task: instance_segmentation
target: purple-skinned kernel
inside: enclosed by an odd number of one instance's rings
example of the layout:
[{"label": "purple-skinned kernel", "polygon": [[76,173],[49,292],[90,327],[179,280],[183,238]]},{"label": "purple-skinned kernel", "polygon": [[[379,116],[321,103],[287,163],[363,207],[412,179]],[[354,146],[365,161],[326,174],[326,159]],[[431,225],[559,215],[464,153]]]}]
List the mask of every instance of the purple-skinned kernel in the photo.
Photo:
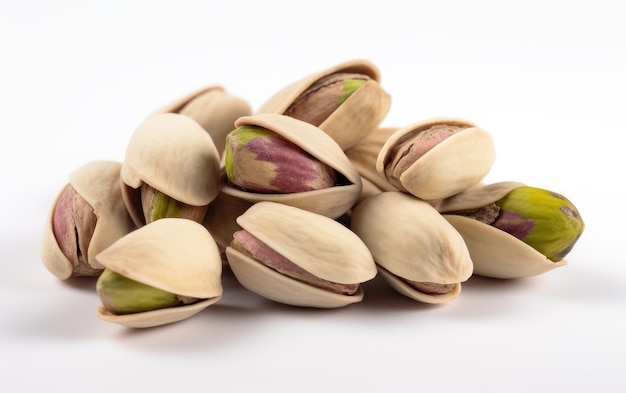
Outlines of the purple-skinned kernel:
[{"label": "purple-skinned kernel", "polygon": [[535,225],[532,219],[529,219],[517,213],[508,211],[501,211],[498,217],[492,224],[492,226],[504,231],[521,240],[527,237],[530,233]]},{"label": "purple-skinned kernel", "polygon": [[337,176],[333,169],[315,158],[298,146],[277,134],[263,128],[252,126],[243,126],[231,132],[227,138],[225,161],[226,174],[231,183],[245,190],[264,193],[292,193],[309,191],[331,187],[335,184]]}]

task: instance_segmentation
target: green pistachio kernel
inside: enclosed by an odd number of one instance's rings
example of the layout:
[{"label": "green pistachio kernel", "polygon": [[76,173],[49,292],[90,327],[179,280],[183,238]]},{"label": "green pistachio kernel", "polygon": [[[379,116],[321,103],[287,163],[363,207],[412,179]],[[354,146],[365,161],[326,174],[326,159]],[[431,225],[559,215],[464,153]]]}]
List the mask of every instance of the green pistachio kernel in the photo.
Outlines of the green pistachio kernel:
[{"label": "green pistachio kernel", "polygon": [[533,187],[523,186],[515,189],[495,203],[500,209],[499,216],[492,225],[516,237],[537,250],[551,260],[556,262],[562,259],[569,253],[584,230],[584,223],[576,207],[562,195],[546,190]]}]

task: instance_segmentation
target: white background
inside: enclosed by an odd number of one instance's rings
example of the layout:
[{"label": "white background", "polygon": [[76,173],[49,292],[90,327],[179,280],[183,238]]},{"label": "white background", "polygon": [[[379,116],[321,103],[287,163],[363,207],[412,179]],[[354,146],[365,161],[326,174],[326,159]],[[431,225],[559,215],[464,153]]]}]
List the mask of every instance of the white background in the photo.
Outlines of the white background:
[{"label": "white background", "polygon": [[[338,1],[282,2],[278,1],[168,2],[25,1],[3,0],[0,6],[0,144],[2,180],[0,232],[0,390],[5,392],[204,391],[422,391],[623,391],[626,387],[626,278],[624,210],[626,25],[621,1]],[[383,86],[393,97],[392,109],[382,125],[398,126],[435,116],[464,117],[492,133],[498,157],[486,181],[516,180],[562,193],[577,205],[586,223],[585,233],[568,257],[568,265],[535,278],[508,281],[472,277],[464,286],[460,298],[441,306],[422,305],[396,294],[378,279],[366,284],[365,302],[336,310],[299,309],[272,303],[244,290],[230,275],[224,275],[224,299],[189,320],[153,329],[131,330],[95,318],[98,302],[93,280],[59,281],[45,269],[39,258],[39,244],[45,217],[70,172],[92,159],[122,160],[131,132],[153,111],[200,87],[218,83],[256,108],[278,89],[306,75],[353,58],[367,58],[381,69]]]}]

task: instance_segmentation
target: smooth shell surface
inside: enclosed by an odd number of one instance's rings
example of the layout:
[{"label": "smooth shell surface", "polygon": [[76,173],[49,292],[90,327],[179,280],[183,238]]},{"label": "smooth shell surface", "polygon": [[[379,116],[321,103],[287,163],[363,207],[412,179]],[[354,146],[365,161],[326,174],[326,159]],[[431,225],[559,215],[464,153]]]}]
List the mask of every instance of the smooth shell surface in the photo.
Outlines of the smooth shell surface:
[{"label": "smooth shell surface", "polygon": [[[283,204],[271,202],[259,202],[247,210],[237,221],[240,226],[272,249],[313,275],[326,280],[342,284],[358,284],[372,279],[376,274],[376,267],[372,256],[365,244],[351,231],[339,223],[327,217]],[[226,251],[230,266],[240,282],[249,289],[267,298],[287,304],[315,307],[338,307],[359,301],[363,298],[361,290],[352,296],[341,295],[309,285],[285,276],[228,246]]]},{"label": "smooth shell surface", "polygon": [[[210,136],[197,122],[187,116],[171,113],[152,115],[135,130],[128,144],[121,172],[121,181],[132,189],[137,189],[144,182],[176,200],[194,206],[204,206],[211,202],[216,196],[219,190],[219,154]],[[132,197],[127,187],[123,187],[122,192],[129,211],[137,224],[142,221],[132,207]]]},{"label": "smooth shell surface", "polygon": [[161,218],[128,234],[97,255],[97,260],[104,266],[128,278],[159,289],[180,295],[201,298],[208,298],[220,295],[222,291],[221,280],[221,260],[217,244],[205,227],[191,220],[179,218]]},{"label": "smooth shell surface", "polygon": [[405,191],[425,200],[434,200],[448,197],[463,191],[477,184],[484,178],[491,168],[495,159],[495,148],[491,135],[485,131],[464,120],[449,118],[437,118],[415,123],[399,129],[389,138],[381,149],[376,165],[376,169],[380,175],[386,178],[395,185],[388,177],[385,170],[393,155],[393,147],[420,131],[441,124],[467,127],[442,141],[427,152],[402,173],[398,180]]},{"label": "smooth shell surface", "polygon": [[524,185],[523,183],[508,181],[503,182],[499,182],[486,185],[480,184],[464,191],[451,197],[446,198],[440,201],[436,206],[437,210],[443,213],[449,212],[476,209],[497,201],[502,198],[514,189]]},{"label": "smooth shell surface", "polygon": [[567,261],[563,259],[557,262],[553,262],[524,242],[501,230],[471,218],[456,215],[444,214],[443,217],[462,235],[469,250],[474,266],[474,273],[481,276],[506,279],[519,278],[538,275],[567,264]]},{"label": "smooth shell surface", "polygon": [[[97,219],[97,223],[88,250],[87,261],[95,269],[105,268],[96,260],[95,255],[135,228],[127,211],[122,198],[119,182],[121,163],[113,161],[92,161],[80,167],[69,175],[69,184],[92,206]],[[52,227],[52,221],[59,194],[56,199],[45,223],[40,252],[42,261],[47,269],[58,278],[64,280],[71,276],[73,267],[68,259],[61,251],[54,235]]]},{"label": "smooth shell surface", "polygon": [[215,85],[203,88],[183,97],[158,111],[157,113],[179,113],[190,117],[206,130],[212,138],[218,150],[221,154],[224,150],[226,135],[234,129],[234,123],[237,118],[252,114],[252,110],[249,104],[244,100],[227,93],[223,87]]},{"label": "smooth shell surface", "polygon": [[272,113],[283,114],[296,99],[308,88],[321,78],[339,72],[355,73],[364,74],[370,77],[372,81],[367,82],[353,93],[349,98],[322,123],[319,127],[334,139],[343,150],[348,149],[357,143],[365,136],[376,129],[388,113],[392,99],[380,86],[380,73],[377,67],[369,61],[363,60],[352,60],[334,66],[319,72],[310,75],[282,89],[269,99],[258,109],[257,113]]},{"label": "smooth shell surface", "polygon": [[311,191],[282,194],[276,194],[258,193],[241,190],[230,185],[226,181],[222,181],[222,189],[225,193],[251,202],[268,201],[279,202],[334,218],[341,216],[353,205],[358,198],[362,190],[361,177],[339,146],[326,134],[318,128],[307,123],[280,114],[265,113],[237,119],[236,126],[251,125],[262,127],[274,132],[299,146],[314,157],[332,168],[348,180],[349,184]]},{"label": "smooth shell surface", "polygon": [[203,226],[191,220],[179,218],[162,218],[140,228],[120,239],[95,257],[104,266],[126,277],[139,282],[174,294],[203,299],[199,303],[165,309],[124,315],[115,315],[105,310],[101,304],[96,313],[101,319],[131,327],[143,327],[154,326],[181,320],[190,316],[220,299],[223,291],[221,280],[222,266],[221,257],[216,242]]},{"label": "smooth shell surface", "polygon": [[353,230],[369,248],[377,264],[396,276],[413,281],[443,284],[455,284],[465,281],[471,276],[473,267],[468,250],[462,238],[455,230],[431,205],[407,193],[390,191],[382,193],[361,202],[353,212],[351,226]]}]

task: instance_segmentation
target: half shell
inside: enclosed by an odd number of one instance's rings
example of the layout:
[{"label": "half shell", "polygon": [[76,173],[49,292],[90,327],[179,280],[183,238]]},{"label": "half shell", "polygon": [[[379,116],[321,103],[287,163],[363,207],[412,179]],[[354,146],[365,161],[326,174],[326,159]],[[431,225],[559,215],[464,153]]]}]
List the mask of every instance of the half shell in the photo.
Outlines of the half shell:
[{"label": "half shell", "polygon": [[140,186],[144,182],[163,193],[183,203],[194,206],[206,206],[216,197],[219,190],[219,175],[220,165],[218,152],[211,138],[198,123],[189,117],[179,114],[165,113],[151,116],[135,130],[127,146],[125,157],[121,171],[122,195],[127,208],[137,227],[145,224],[140,206],[137,206],[137,194]]},{"label": "half shell", "polygon": [[96,256],[99,263],[111,270],[133,280],[174,294],[203,299],[199,302],[188,305],[132,314],[116,315],[111,313],[101,304],[97,310],[97,315],[100,319],[131,327],[150,327],[178,321],[190,317],[220,299],[223,291],[221,281],[222,264],[220,254],[216,243],[207,230],[201,225],[191,220],[179,218],[162,218],[140,228],[120,239]]},{"label": "half shell", "polygon": [[258,109],[257,113],[271,113],[284,114],[291,104],[306,90],[318,80],[331,74],[340,72],[364,74],[372,78],[358,89],[336,110],[323,122],[318,126],[335,140],[342,149],[347,149],[354,145],[371,132],[375,130],[389,112],[391,98],[380,86],[380,73],[377,67],[369,61],[363,60],[352,60],[334,66],[319,72],[314,73],[282,89],[269,99]]},{"label": "half shell", "polygon": [[[104,269],[94,256],[120,238],[134,229],[134,224],[129,216],[122,198],[119,182],[121,163],[112,161],[92,161],[80,167],[69,175],[69,184],[93,207],[93,211],[97,218],[96,226],[87,251],[87,262],[94,269]],[[61,192],[55,200],[45,224],[40,251],[40,256],[45,267],[54,275],[63,281],[73,274],[73,266],[60,249],[54,234],[52,223],[54,212]]]},{"label": "half shell", "polygon": [[[399,129],[387,139],[377,159],[376,170],[393,185],[399,189],[410,193],[424,200],[432,200],[449,197],[477,184],[484,178],[491,168],[495,159],[495,148],[491,135],[482,129],[467,121],[453,118],[435,118],[430,120],[420,121]],[[464,129],[440,142],[418,159],[397,178],[391,177],[387,169],[392,163],[394,148],[423,131],[441,125],[460,127]]]},{"label": "half shell", "polygon": [[[456,298],[460,292],[461,283],[467,280],[472,275],[472,262],[467,248],[462,238],[455,230],[430,204],[406,193],[395,191],[388,191],[362,201],[355,209],[352,215],[351,228],[360,237],[370,250],[382,276],[400,293],[415,300],[428,303],[443,303]],[[408,285],[405,280],[446,285],[453,284],[452,290],[444,294],[430,294],[419,291]]]},{"label": "half shell", "polygon": [[218,151],[223,155],[226,135],[234,129],[234,123],[237,118],[252,114],[252,110],[248,102],[240,98],[227,93],[222,86],[215,85],[206,87],[198,90],[174,102],[158,111],[157,113],[179,113],[190,117],[209,133]]},{"label": "half shell", "polygon": [[333,218],[337,218],[349,210],[358,198],[362,190],[361,177],[338,145],[326,134],[318,128],[302,121],[284,115],[265,113],[241,118],[236,121],[236,126],[251,125],[262,127],[271,131],[294,143],[320,161],[329,166],[347,180],[347,184],[311,191],[293,193],[277,194],[260,193],[245,191],[230,185],[223,175],[222,190],[226,194],[252,202],[267,201],[279,202]]},{"label": "half shell", "polygon": [[[340,284],[360,284],[373,278],[376,274],[376,268],[371,254],[365,245],[352,231],[330,218],[290,206],[272,202],[259,202],[248,209],[237,221],[240,226],[271,248],[308,272],[320,278]],[[286,276],[262,264],[229,246],[226,251],[230,267],[240,283],[253,292],[273,301],[296,306],[327,308],[341,307],[361,301],[363,297],[362,288],[352,295],[342,295],[307,284]]]},{"label": "half shell", "polygon": [[567,264],[567,261],[563,259],[557,262],[553,262],[529,245],[509,234],[492,226],[471,218],[455,214],[458,211],[474,209],[486,206],[502,198],[514,189],[523,185],[522,183],[512,182],[500,182],[492,184],[475,187],[445,200],[438,206],[438,210],[442,213],[444,218],[462,235],[469,250],[474,266],[474,273],[481,276],[505,279],[520,278],[538,275]]}]

